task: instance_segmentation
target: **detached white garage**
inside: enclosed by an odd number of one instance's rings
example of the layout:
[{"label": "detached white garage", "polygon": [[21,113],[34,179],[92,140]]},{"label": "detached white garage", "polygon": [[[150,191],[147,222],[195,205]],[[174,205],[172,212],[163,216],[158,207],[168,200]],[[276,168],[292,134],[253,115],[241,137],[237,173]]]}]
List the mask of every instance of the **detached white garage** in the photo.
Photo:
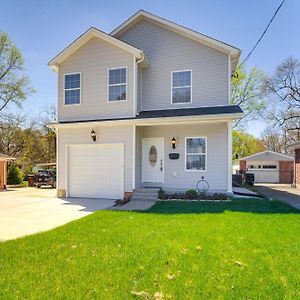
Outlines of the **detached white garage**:
[{"label": "detached white garage", "polygon": [[67,197],[81,197],[96,198],[119,199],[123,199],[124,193],[124,144],[98,144],[94,145],[88,144],[84,145],[68,145],[66,151],[66,175]]},{"label": "detached white garage", "polygon": [[254,174],[255,183],[292,183],[293,177],[293,164],[294,158],[286,154],[278,153],[270,151],[266,151],[257,153],[247,157],[240,159],[240,171],[246,173],[250,173]]}]

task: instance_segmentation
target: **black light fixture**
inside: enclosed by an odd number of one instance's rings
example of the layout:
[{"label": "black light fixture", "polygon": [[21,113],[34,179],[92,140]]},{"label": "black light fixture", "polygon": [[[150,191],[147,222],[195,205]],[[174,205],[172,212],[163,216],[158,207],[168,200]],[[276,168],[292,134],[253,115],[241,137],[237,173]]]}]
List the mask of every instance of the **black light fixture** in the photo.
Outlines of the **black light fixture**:
[{"label": "black light fixture", "polygon": [[176,146],[176,139],[174,136],[171,141],[172,147],[174,150]]},{"label": "black light fixture", "polygon": [[96,133],[93,128],[91,131],[91,137],[95,143],[96,140]]}]

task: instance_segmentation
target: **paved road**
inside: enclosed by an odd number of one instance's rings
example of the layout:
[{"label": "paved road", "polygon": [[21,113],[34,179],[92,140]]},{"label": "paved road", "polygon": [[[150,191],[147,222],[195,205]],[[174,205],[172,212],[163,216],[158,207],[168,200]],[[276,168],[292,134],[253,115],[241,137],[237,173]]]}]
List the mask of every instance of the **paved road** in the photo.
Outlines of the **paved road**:
[{"label": "paved road", "polygon": [[254,189],[257,191],[262,193],[269,198],[271,198],[276,199],[289,204],[290,205],[298,209],[300,209],[300,189],[291,187],[291,185],[285,184],[255,184],[255,185]]},{"label": "paved road", "polygon": [[49,230],[85,216],[97,210],[106,209],[114,204],[114,200],[100,199],[88,199],[76,198],[60,199],[55,196],[57,190],[44,188],[40,189],[32,188],[19,188],[0,192],[0,240],[12,239],[26,235],[36,233],[42,231]]}]

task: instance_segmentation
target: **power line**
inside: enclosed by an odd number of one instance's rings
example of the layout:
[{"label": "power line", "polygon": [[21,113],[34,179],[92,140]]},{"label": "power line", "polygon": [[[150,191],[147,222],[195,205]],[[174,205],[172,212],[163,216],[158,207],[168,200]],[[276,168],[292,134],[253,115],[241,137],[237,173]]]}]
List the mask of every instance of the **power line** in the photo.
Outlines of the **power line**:
[{"label": "power line", "polygon": [[275,18],[277,14],[286,0],[283,0],[278,7],[274,13],[267,26],[254,46],[249,53],[245,58],[239,65],[237,68],[240,68],[249,58],[251,56],[255,49],[261,41],[268,30],[270,26]]}]

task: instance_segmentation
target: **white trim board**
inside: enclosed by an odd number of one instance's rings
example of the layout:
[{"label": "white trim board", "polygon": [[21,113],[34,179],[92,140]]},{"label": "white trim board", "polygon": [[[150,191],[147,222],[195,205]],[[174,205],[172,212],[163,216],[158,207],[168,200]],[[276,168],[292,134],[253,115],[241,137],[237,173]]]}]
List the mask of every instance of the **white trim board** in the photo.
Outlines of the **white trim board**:
[{"label": "white trim board", "polygon": [[[275,152],[268,150],[265,151],[253,154],[249,156],[244,157],[239,159],[240,161],[242,160],[246,160],[251,159],[256,160],[252,158],[255,158],[257,156],[263,155],[268,153],[284,158],[281,160],[285,160],[292,161],[295,159],[293,157],[280,153]],[[268,160],[274,161],[274,159],[270,159]],[[263,161],[267,160],[264,157]],[[280,159],[277,160],[280,161]]]}]

